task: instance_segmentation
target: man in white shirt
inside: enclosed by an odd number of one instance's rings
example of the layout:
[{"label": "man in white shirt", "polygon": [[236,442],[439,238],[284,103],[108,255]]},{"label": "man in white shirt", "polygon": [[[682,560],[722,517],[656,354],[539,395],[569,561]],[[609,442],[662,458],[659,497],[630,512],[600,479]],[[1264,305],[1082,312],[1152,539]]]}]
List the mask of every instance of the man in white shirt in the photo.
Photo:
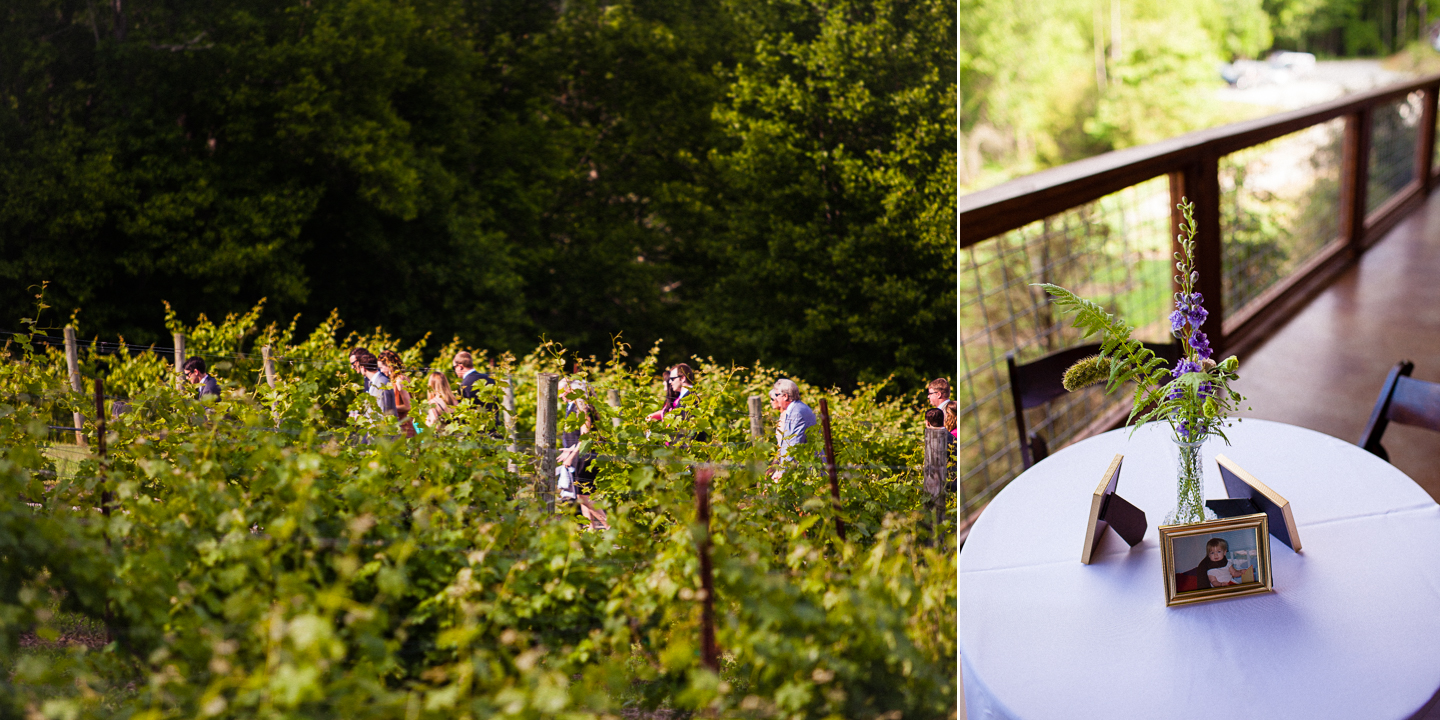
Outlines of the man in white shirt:
[{"label": "man in white shirt", "polygon": [[390,380],[385,374],[379,371],[377,358],[373,355],[367,353],[356,357],[360,372],[366,379],[365,392],[375,397],[381,413],[394,411],[394,396],[388,387]]}]

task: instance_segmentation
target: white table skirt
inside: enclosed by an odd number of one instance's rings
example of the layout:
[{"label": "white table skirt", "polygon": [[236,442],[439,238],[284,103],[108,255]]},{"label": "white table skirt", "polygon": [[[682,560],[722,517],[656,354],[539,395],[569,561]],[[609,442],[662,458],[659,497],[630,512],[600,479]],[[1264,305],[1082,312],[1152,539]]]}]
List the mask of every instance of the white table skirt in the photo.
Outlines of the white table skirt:
[{"label": "white table skirt", "polygon": [[[975,525],[959,558],[960,648],[968,719],[1197,718],[1410,718],[1425,714],[1440,685],[1440,507],[1401,471],[1358,447],[1316,432],[1279,423],[1246,419],[1227,430],[1232,446],[1214,438],[1203,449],[1207,500],[1227,496],[1213,457],[1224,454],[1291,502],[1303,549],[1298,553],[1271,537],[1273,593],[1166,608],[1157,527],[1175,504],[1176,449],[1164,424],[1113,431],[1062,449],[1018,477],[989,504]],[[1115,454],[1125,455],[1117,493],[1144,511],[1149,525],[1144,540],[1132,549],[1109,530],[1090,566],[1079,562],[1092,492]]]}]

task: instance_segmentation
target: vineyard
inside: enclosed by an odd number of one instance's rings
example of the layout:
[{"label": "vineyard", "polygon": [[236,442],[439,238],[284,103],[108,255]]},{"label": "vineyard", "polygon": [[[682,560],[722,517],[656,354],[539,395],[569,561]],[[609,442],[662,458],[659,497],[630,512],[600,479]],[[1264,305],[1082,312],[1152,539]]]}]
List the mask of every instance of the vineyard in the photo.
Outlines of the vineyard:
[{"label": "vineyard", "polygon": [[[795,467],[775,481],[763,474],[776,446],[751,435],[746,398],[765,394],[781,372],[701,362],[689,412],[648,420],[660,404],[655,349],[641,356],[617,340],[611,358],[577,358],[548,343],[524,358],[475,356],[499,380],[479,398],[498,407],[512,388],[519,448],[485,405],[463,405],[450,429],[404,440],[395,418],[376,413],[347,362],[348,347],[397,348],[409,368],[444,365],[460,341],[433,348],[427,339],[403,350],[382,331],[346,334],[333,314],[306,338],[290,327],[258,326],[259,307],[250,313],[186,324],[170,311],[166,322],[222,383],[222,399],[203,403],[177,381],[173,360],[160,352],[92,341],[78,352],[85,393],[74,392],[58,331],[34,329],[7,342],[0,375],[0,717],[523,718],[940,718],[956,716],[956,553],[951,526],[934,528],[921,487],[922,422],[914,408],[867,385],[848,395],[800,383],[807,404],[829,403],[841,496],[832,504],[819,431],[811,433]],[[588,381],[603,419],[594,502],[609,514],[610,530],[591,532],[564,502],[549,512],[536,473],[537,373],[561,373]],[[712,602],[717,666],[706,663],[701,615]],[[697,512],[697,478],[710,477],[708,526]],[[95,380],[103,381],[104,432],[97,432]],[[276,366],[274,386],[266,379],[259,348],[267,346]],[[702,547],[713,570],[713,596],[702,581]],[[83,413],[83,446],[72,429],[75,413]]]}]

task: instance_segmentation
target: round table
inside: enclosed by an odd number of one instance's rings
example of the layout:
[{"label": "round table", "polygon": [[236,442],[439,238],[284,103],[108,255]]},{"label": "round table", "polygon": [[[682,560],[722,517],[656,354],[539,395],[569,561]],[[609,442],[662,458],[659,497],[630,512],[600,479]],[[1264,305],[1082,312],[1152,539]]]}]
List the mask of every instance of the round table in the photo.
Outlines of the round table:
[{"label": "round table", "polygon": [[[1206,499],[1227,497],[1213,457],[1223,454],[1290,501],[1301,542],[1299,554],[1271,536],[1273,593],[1166,608],[1157,527],[1175,504],[1176,449],[1164,424],[1112,431],[1062,449],[1019,476],[992,501],[975,524],[959,557],[960,653],[968,719],[1195,718],[1416,718],[1432,712],[1440,685],[1440,507],[1406,475],[1368,452],[1333,437],[1281,423],[1245,419],[1226,430],[1232,444],[1213,438],[1203,447]],[[1079,562],[1092,493],[1116,453],[1124,455],[1117,493],[1146,513],[1148,526],[1143,542],[1132,548],[1109,530],[1089,566]]]}]

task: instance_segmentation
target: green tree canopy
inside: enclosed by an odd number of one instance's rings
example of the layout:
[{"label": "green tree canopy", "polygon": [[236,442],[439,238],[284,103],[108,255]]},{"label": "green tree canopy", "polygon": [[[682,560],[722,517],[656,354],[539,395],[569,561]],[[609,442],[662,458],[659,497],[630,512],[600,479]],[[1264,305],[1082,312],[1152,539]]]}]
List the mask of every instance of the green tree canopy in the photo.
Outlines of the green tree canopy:
[{"label": "green tree canopy", "polygon": [[265,297],[272,320],[300,313],[316,324],[336,308],[363,327],[382,324],[411,340],[433,332],[499,351],[527,347],[543,334],[585,354],[606,352],[615,333],[640,346],[664,338],[666,356],[795,363],[794,371],[843,386],[896,373],[908,382],[950,369],[954,351],[954,7],[940,2],[655,0],[498,3],[479,0],[389,0],[96,4],[74,0],[25,0],[6,7],[0,42],[0,276],[6,279],[3,302],[18,318],[32,283],[49,279],[56,308],[79,308],[82,331],[148,342],[162,337],[163,299],[185,312],[223,315]]}]

